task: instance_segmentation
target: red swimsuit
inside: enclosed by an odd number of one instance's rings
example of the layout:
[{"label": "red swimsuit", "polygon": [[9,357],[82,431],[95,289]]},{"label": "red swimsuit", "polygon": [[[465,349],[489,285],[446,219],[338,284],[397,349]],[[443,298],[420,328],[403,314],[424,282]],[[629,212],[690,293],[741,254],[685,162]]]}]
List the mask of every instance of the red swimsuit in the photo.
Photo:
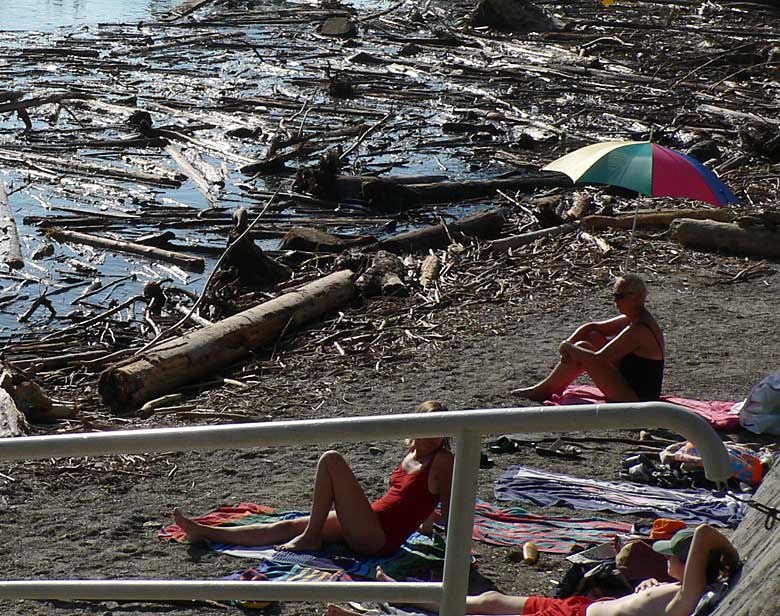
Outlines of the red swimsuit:
[{"label": "red swimsuit", "polygon": [[439,502],[439,496],[431,493],[428,487],[428,480],[433,460],[422,467],[418,472],[408,473],[403,470],[403,461],[391,476],[391,486],[387,493],[370,505],[377,514],[387,540],[378,554],[384,555],[393,554],[433,511]]}]

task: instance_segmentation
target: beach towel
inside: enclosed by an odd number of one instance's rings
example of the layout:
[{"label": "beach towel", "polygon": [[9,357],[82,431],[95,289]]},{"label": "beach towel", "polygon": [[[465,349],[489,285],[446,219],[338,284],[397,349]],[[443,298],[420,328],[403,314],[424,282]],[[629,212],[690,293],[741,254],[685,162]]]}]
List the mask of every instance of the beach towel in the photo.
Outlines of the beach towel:
[{"label": "beach towel", "polygon": [[[735,402],[711,400],[696,400],[673,396],[662,396],[661,401],[676,404],[687,408],[695,412],[706,420],[717,430],[726,431],[738,430],[740,426],[739,409],[735,409]],[[588,385],[568,386],[561,394],[555,394],[543,404],[554,406],[586,404],[595,404],[606,403],[606,399],[601,391],[596,387]]]},{"label": "beach towel", "polygon": [[[328,544],[319,552],[296,552],[276,550],[274,546],[242,546],[208,542],[208,547],[217,552],[236,557],[252,558],[275,565],[262,571],[269,579],[288,579],[289,575],[317,575],[321,572],[339,572],[354,577],[375,578],[376,567],[380,566],[392,577],[418,576],[422,579],[429,579],[431,571],[443,565],[444,539],[438,535],[428,536],[414,532],[394,555],[380,557],[367,557],[353,553],[343,544]],[[202,516],[193,518],[198,522],[215,526],[236,526],[270,522],[304,516],[305,512],[289,511],[277,511],[272,507],[251,503],[241,503],[235,506],[223,506]],[[173,524],[159,530],[158,535],[162,540],[188,543],[186,535],[177,524]],[[323,576],[321,581],[345,579],[341,576]]]},{"label": "beach towel", "polygon": [[[705,490],[674,490],[625,482],[604,481],[574,477],[563,474],[535,470],[515,465],[500,476],[494,487],[495,496],[498,500],[527,502],[542,506],[568,506],[579,510],[598,511],[607,511],[619,514],[639,514],[683,520],[689,524],[707,523],[719,526],[736,527],[744,515],[746,504],[724,496],[718,496]],[[740,498],[749,499],[750,494],[739,494]]]},{"label": "beach towel", "polygon": [[512,546],[521,545],[528,541],[533,541],[539,551],[551,553],[568,554],[576,544],[597,544],[612,540],[617,534],[631,533],[632,523],[615,522],[599,518],[574,518],[542,516],[529,513],[520,507],[498,508],[481,500],[476,506],[473,535],[474,539],[490,544],[502,546]]}]

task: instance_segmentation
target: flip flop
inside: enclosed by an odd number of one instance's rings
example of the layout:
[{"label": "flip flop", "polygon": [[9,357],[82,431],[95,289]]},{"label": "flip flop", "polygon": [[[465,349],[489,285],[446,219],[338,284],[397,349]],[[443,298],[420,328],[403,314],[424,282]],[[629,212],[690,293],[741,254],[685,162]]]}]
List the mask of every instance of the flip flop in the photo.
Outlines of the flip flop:
[{"label": "flip flop", "polygon": [[488,445],[488,450],[493,453],[513,453],[517,451],[520,445],[516,441],[505,435],[503,435]]},{"label": "flip flop", "polygon": [[568,458],[577,458],[581,456],[582,452],[580,448],[573,445],[564,443],[561,439],[558,439],[548,447],[541,445],[536,445],[535,450],[537,454],[545,456],[554,456]]}]

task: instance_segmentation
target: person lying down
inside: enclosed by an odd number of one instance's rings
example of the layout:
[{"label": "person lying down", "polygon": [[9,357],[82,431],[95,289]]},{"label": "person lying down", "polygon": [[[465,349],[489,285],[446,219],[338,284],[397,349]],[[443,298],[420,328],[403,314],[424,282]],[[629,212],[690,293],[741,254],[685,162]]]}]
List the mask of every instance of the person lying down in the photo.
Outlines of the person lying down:
[{"label": "person lying down", "polygon": [[[732,575],[740,565],[738,552],[724,535],[710,525],[701,525],[694,529],[688,528],[680,530],[669,540],[656,541],[652,548],[667,557],[668,574],[677,582],[661,583],[654,579],[646,580],[638,585],[633,594],[613,599],[599,599],[583,596],[552,598],[541,596],[512,596],[493,591],[467,597],[466,614],[541,616],[691,616],[710,585],[721,575]],[[326,616],[358,616],[355,612],[330,604]],[[422,604],[416,607],[437,612],[438,604]],[[394,581],[379,569],[376,578],[385,581]]]}]

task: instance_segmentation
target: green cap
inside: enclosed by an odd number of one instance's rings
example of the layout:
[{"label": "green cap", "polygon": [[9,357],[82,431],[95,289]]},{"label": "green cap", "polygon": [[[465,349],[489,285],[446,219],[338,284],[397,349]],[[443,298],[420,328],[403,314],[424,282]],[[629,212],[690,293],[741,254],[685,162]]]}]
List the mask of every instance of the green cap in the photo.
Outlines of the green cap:
[{"label": "green cap", "polygon": [[686,560],[688,554],[695,530],[694,528],[685,528],[680,530],[669,540],[660,540],[653,543],[653,550],[666,556],[674,556],[682,560]]}]

